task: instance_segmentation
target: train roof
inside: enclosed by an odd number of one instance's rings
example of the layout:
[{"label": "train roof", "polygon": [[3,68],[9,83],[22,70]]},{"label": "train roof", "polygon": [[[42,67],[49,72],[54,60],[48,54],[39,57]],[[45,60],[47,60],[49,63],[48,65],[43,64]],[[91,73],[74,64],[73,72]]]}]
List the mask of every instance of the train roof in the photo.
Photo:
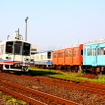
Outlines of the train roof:
[{"label": "train roof", "polygon": [[53,50],[55,51],[60,50],[64,50],[69,48],[78,47],[78,46],[83,44],[84,43],[80,43],[70,46],[65,47]]},{"label": "train roof", "polygon": [[101,39],[96,41],[86,43],[83,45],[87,45],[100,43],[105,43],[105,39]]},{"label": "train roof", "polygon": [[13,41],[20,41],[30,43],[29,41],[21,40],[15,39],[12,39],[8,40],[0,41],[2,42]]},{"label": "train roof", "polygon": [[49,52],[53,52],[53,50],[50,50],[46,51],[42,51],[35,54],[44,53]]}]

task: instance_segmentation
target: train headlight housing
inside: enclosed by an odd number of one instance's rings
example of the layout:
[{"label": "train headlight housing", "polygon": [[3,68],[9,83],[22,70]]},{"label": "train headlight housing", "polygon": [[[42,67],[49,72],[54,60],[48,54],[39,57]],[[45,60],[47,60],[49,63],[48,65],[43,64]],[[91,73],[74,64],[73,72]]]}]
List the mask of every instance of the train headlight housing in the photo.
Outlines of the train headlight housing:
[{"label": "train headlight housing", "polygon": [[24,58],[24,61],[29,61],[29,59],[28,58]]},{"label": "train headlight housing", "polygon": [[11,57],[6,57],[6,59],[11,60]]}]

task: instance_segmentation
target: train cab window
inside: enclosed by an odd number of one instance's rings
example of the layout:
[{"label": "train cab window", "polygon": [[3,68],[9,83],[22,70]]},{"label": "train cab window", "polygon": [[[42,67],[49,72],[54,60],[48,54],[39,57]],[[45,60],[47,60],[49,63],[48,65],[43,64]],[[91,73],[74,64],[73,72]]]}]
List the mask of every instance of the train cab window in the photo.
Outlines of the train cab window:
[{"label": "train cab window", "polygon": [[13,42],[6,42],[6,53],[13,53]]},{"label": "train cab window", "polygon": [[48,52],[47,56],[49,60],[50,58],[51,60],[51,52]]},{"label": "train cab window", "polygon": [[14,47],[14,54],[16,54],[20,55],[21,53],[22,46],[22,42],[18,41],[16,41]]},{"label": "train cab window", "polygon": [[28,43],[23,43],[23,48],[22,55],[29,56],[30,56],[30,44]]}]

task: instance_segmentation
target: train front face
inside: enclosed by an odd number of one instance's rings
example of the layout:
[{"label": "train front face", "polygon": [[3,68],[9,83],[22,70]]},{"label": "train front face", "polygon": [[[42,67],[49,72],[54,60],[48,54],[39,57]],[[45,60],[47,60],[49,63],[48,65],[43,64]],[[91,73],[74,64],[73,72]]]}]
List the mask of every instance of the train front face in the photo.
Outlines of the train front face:
[{"label": "train front face", "polygon": [[28,70],[30,59],[30,52],[31,44],[27,42],[23,41],[8,41],[6,42],[5,53],[5,57],[7,62],[4,66],[5,71],[6,70],[21,71],[27,72]]}]

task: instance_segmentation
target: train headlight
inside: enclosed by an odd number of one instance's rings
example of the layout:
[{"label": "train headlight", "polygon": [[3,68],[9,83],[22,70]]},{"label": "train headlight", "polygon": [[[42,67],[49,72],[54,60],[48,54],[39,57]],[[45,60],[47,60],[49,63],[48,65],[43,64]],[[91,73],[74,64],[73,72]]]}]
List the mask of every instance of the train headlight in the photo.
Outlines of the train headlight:
[{"label": "train headlight", "polygon": [[6,59],[11,60],[11,57],[6,57]]},{"label": "train headlight", "polygon": [[24,61],[29,61],[29,59],[27,58],[25,58]]}]

